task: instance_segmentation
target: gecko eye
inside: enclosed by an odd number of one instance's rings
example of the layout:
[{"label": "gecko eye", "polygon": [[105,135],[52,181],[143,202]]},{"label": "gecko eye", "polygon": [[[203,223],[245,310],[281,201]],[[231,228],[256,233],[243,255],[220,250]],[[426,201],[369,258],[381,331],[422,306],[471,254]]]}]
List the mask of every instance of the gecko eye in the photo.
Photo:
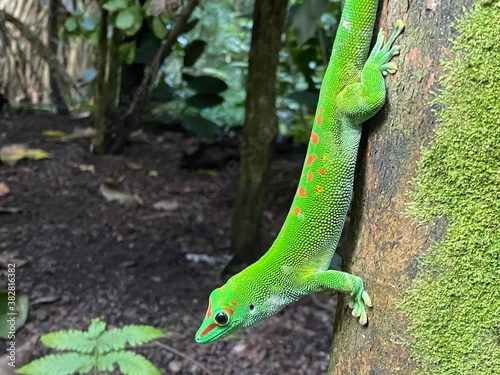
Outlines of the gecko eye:
[{"label": "gecko eye", "polygon": [[227,324],[229,322],[229,318],[227,314],[223,312],[220,312],[215,315],[215,321],[219,326],[223,326]]},{"label": "gecko eye", "polygon": [[252,310],[254,309],[254,305],[252,303],[250,306],[249,304],[249,309]]}]

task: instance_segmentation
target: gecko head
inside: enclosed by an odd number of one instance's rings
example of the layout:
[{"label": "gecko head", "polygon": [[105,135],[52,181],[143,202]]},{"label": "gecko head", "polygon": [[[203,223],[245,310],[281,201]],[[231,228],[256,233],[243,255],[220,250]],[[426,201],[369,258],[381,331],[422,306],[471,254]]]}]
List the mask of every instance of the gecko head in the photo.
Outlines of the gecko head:
[{"label": "gecko head", "polygon": [[249,283],[234,282],[231,278],[226,284],[221,287],[216,289],[210,294],[207,311],[202,323],[195,336],[195,341],[200,344],[213,342],[222,338],[234,332],[247,327],[256,323],[270,314],[262,313],[264,309],[259,309],[260,304],[258,300],[258,297]]}]

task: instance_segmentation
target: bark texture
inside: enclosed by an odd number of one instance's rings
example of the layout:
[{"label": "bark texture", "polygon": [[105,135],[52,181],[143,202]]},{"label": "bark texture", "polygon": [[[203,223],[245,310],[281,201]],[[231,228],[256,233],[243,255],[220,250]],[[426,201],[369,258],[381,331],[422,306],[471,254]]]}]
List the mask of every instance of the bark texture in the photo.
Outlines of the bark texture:
[{"label": "bark texture", "polygon": [[391,31],[396,20],[403,19],[407,28],[396,44],[402,47],[400,56],[394,59],[399,68],[398,74],[387,78],[388,96],[387,103],[380,113],[364,125],[364,134],[361,143],[351,216],[351,223],[347,254],[343,264],[346,270],[363,278],[375,306],[368,311],[369,325],[362,328],[350,314],[345,296],[341,296],[334,328],[334,338],[328,374],[412,374],[415,370],[407,348],[403,343],[411,340],[407,332],[409,320],[397,306],[404,291],[410,287],[418,272],[417,258],[426,253],[432,241],[440,238],[444,232],[444,226],[435,226],[430,234],[423,228],[417,228],[414,221],[406,215],[409,189],[415,176],[421,146],[427,146],[433,135],[435,120],[430,103],[431,91],[437,88],[436,79],[443,72],[438,62],[450,53],[450,41],[453,37],[452,23],[462,10],[462,6],[470,9],[474,0],[461,0],[459,8],[453,0],[434,2],[422,0],[410,2],[383,0],[379,10],[378,25],[382,25],[386,35]]},{"label": "bark texture", "polygon": [[241,151],[241,171],[232,227],[232,248],[234,255],[233,264],[253,262],[261,255],[261,223],[265,200],[266,184],[266,178],[271,160],[274,141],[278,133],[278,123],[275,106],[276,92],[276,72],[279,59],[279,52],[281,45],[281,39],[288,0],[256,0],[254,10],[254,20],[247,78],[246,82],[247,96],[245,104],[245,118]]}]

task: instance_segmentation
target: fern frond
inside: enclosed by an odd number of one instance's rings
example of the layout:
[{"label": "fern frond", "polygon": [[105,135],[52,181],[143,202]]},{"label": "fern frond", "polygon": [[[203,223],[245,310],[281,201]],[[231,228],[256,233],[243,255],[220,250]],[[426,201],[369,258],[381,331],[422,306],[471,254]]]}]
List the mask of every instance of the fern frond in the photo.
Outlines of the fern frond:
[{"label": "fern frond", "polygon": [[95,340],[105,331],[106,327],[106,323],[102,321],[98,318],[93,318],[87,332],[85,334],[87,338],[91,340]]},{"label": "fern frond", "polygon": [[112,371],[115,363],[118,364],[120,371],[126,375],[135,375],[139,374],[144,375],[161,375],[159,370],[148,360],[143,356],[131,351],[120,350],[122,351],[115,351],[103,354],[99,358],[98,368],[105,371]]},{"label": "fern frond", "polygon": [[115,328],[105,332],[98,338],[98,349],[99,353],[105,353],[114,350],[124,349],[127,343],[131,346],[137,346],[148,342],[155,339],[165,337],[162,331],[151,326],[145,325],[128,325],[121,328]]},{"label": "fern frond", "polygon": [[96,340],[91,340],[86,337],[86,332],[75,330],[62,330],[53,332],[43,335],[41,338],[42,343],[47,346],[51,348],[62,350],[73,350],[82,353],[89,353],[93,351],[96,344]]},{"label": "fern frond", "polygon": [[77,353],[64,353],[62,354],[51,354],[35,360],[20,368],[16,371],[18,374],[29,375],[69,375],[77,373],[86,374],[94,367],[94,355],[89,355]]}]

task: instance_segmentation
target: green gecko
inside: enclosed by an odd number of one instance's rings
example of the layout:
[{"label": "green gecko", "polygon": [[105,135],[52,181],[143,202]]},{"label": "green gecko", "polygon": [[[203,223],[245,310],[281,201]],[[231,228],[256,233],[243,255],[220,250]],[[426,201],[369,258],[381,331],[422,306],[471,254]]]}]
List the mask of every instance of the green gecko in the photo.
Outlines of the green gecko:
[{"label": "green gecko", "polygon": [[267,317],[274,315],[288,304],[314,292],[330,290],[348,293],[351,297],[349,305],[353,316],[358,317],[362,326],[368,322],[364,305],[373,306],[361,278],[347,273],[329,269],[344,223],[351,200],[356,160],[361,133],[361,124],[378,112],[385,103],[386,93],[384,75],[397,72],[397,66],[389,60],[399,53],[399,48],[391,46],[404,28],[403,21],[397,21],[393,32],[384,46],[382,33],[380,33],[370,54],[370,46],[379,0],[346,0],[334,44],[330,61],[323,80],[307,153],[295,198],[283,226],[271,248],[257,261],[229,279],[226,284],[214,290],[210,295],[206,315],[195,337],[197,343],[208,343],[220,339],[238,330],[253,325]]}]

